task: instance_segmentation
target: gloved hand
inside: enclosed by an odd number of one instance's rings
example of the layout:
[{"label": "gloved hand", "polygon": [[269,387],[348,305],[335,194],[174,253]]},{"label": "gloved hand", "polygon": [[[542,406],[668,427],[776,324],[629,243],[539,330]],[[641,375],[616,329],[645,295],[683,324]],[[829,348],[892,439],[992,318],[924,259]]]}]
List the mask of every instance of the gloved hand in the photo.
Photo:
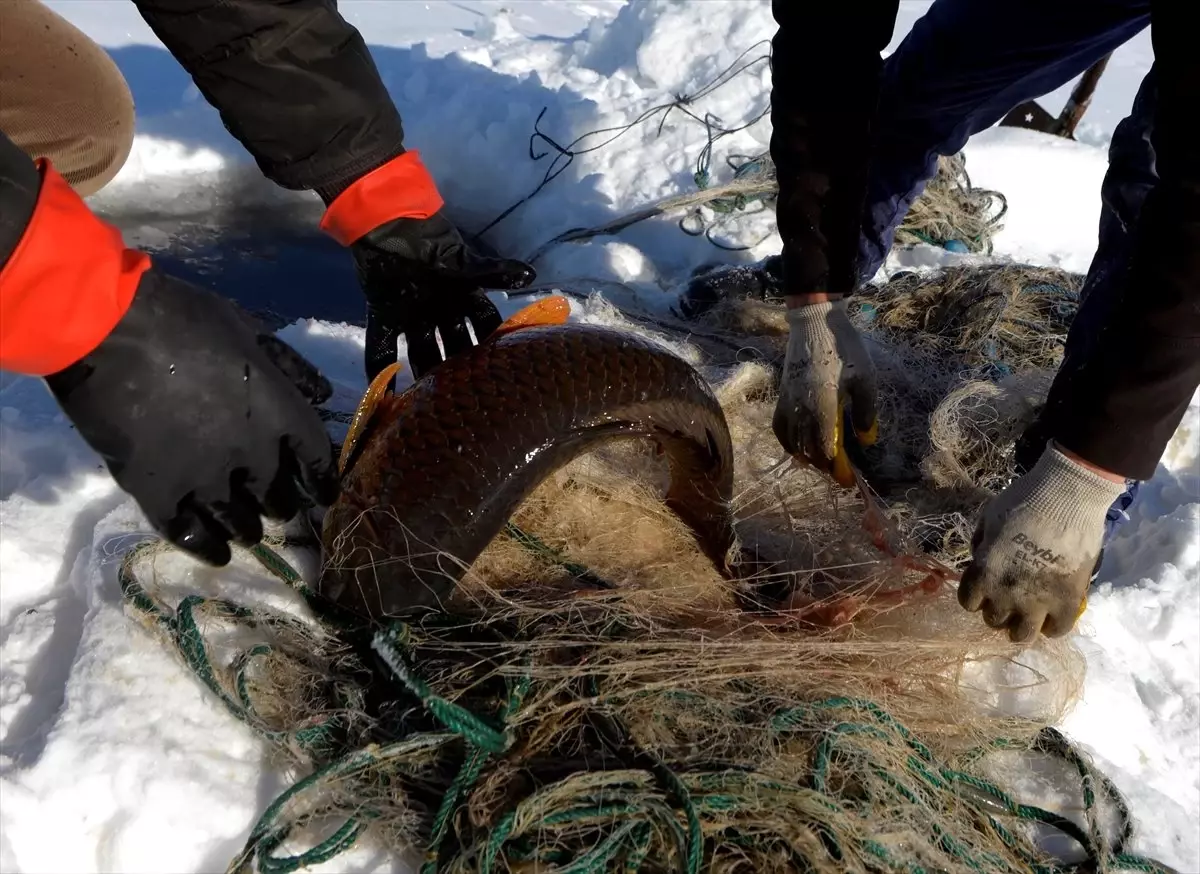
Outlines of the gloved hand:
[{"label": "gloved hand", "polygon": [[444,201],[416,150],[403,151],[371,170],[353,178],[317,189],[326,206],[320,228],[352,251],[358,279],[368,301],[366,367],[368,381],[396,360],[399,335],[407,339],[409,364],[417,378],[442,361],[434,330],[439,331],[447,356],[471,348],[468,320],[480,341],[501,325],[501,318],[483,289],[512,290],[527,287],[536,276],[532,267],[519,261],[485,257],[471,250],[443,211]]},{"label": "gloved hand", "polygon": [[851,402],[851,418],[857,439],[864,445],[871,445],[877,437],[876,404],[876,375],[874,365],[860,336],[849,320],[844,299],[801,306],[786,310],[790,333],[778,400],[772,423],[774,433],[785,450],[833,476],[838,483],[846,487],[854,485],[853,474],[844,448],[843,413],[846,400]]},{"label": "gloved hand", "polygon": [[338,489],[331,442],[313,405],[332,394],[330,383],[288,345],[251,325],[249,318],[225,299],[151,269],[142,276],[130,309],[99,347],[79,361],[45,378],[52,392],[85,441],[103,457],[117,484],[134,497],[154,527],[173,544],[207,562],[222,566],[231,559],[229,541],[250,545],[263,537],[261,514],[284,521],[300,510],[302,490],[313,502],[328,506],[336,497]]},{"label": "gloved hand", "polygon": [[527,287],[536,276],[533,268],[519,261],[483,257],[467,247],[456,227],[439,212],[427,219],[401,218],[385,224],[363,236],[351,246],[359,280],[368,301],[368,345],[367,375],[370,380],[395,359],[397,336],[406,336],[409,363],[417,379],[443,360],[433,332],[438,329],[447,355],[455,355],[472,347],[466,324],[469,319],[477,340],[485,339],[503,320],[483,289],[512,290]]},{"label": "gloved hand", "polygon": [[1082,611],[1086,592],[1102,546],[1107,512],[1126,487],[1123,483],[1111,481],[1069,459],[1050,444],[1029,472],[1015,481],[986,506],[972,541],[973,558],[958,588],[959,603],[970,612],[981,611],[987,626],[1007,629],[1013,642],[1029,642],[1040,632],[1051,638],[1068,634]]}]

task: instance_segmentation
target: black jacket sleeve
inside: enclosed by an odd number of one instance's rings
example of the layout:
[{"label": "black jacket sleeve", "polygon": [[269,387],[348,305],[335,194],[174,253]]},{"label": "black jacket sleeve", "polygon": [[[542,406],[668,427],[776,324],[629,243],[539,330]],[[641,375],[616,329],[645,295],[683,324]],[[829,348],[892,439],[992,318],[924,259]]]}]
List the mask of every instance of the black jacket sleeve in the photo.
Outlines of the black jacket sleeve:
[{"label": "black jacket sleeve", "polygon": [[[17,247],[24,234],[34,210],[40,188],[41,180],[33,160],[0,131],[0,273],[4,269]],[[0,324],[0,332],[5,327]]]},{"label": "black jacket sleeve", "polygon": [[[1133,479],[1151,478],[1200,381],[1200,140],[1189,133],[1196,106],[1200,106],[1200,56],[1186,43],[1198,19],[1192,6],[1173,0],[1153,0],[1151,24],[1159,91],[1153,137],[1159,181],[1145,203],[1135,235],[1135,251],[1117,306],[1089,355],[1065,360],[1050,392],[1040,430],[1086,460]],[[898,6],[896,0],[875,0],[860,4],[808,4],[774,0],[774,14],[779,27],[773,46],[772,154],[779,178],[778,225],[782,240],[786,292],[853,292],[855,260],[882,63],[879,55],[889,42]]]},{"label": "black jacket sleeve", "polygon": [[1157,0],[1152,4],[1151,31],[1158,84],[1157,106],[1152,137],[1159,180],[1145,200],[1134,235],[1134,254],[1117,303],[1092,352],[1083,359],[1069,359],[1064,362],[1049,393],[1045,419],[1050,436],[1085,459],[1128,478],[1150,479],[1200,383],[1200,140],[1193,134],[1195,109],[1200,106],[1200,56],[1191,43],[1198,17],[1192,5],[1174,0]]},{"label": "black jacket sleeve", "polygon": [[770,149],[778,177],[777,224],[782,239],[785,291],[794,294],[822,291],[849,294],[855,284],[855,262],[882,65],[881,54],[891,39],[900,0],[806,3],[795,0],[773,0],[773,13],[778,26],[772,48],[772,134]]},{"label": "black jacket sleeve", "polygon": [[134,0],[144,20],[190,75],[208,102],[218,109],[226,127],[254,157],[265,176],[287,189],[334,189],[404,151],[401,119],[359,32],[342,18],[332,0]]}]

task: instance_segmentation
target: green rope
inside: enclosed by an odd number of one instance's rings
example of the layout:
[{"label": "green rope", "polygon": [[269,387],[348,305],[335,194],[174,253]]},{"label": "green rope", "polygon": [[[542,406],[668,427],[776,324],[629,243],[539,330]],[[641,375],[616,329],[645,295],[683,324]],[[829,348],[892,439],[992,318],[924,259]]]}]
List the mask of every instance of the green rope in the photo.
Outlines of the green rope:
[{"label": "green rope", "polygon": [[390,628],[377,633],[372,641],[372,648],[384,662],[395,678],[400,680],[409,690],[419,698],[424,706],[445,728],[462,737],[470,746],[491,753],[503,753],[509,745],[509,739],[503,730],[498,730],[468,710],[434,693],[425,681],[407,662],[402,649],[407,640],[407,627],[399,622]]},{"label": "green rope", "polygon": [[[776,194],[769,192],[741,193],[727,197],[717,198],[705,203],[713,212],[725,215],[744,210],[750,203],[773,200]],[[735,180],[758,174],[773,174],[773,166],[768,153],[749,158],[736,166],[730,161]],[[707,190],[712,184],[709,162],[711,155],[712,140],[710,139],[698,162],[698,169],[693,175],[693,180],[697,188],[702,191]]]},{"label": "green rope", "polygon": [[[719,217],[713,222],[707,222],[700,208],[696,207],[678,221],[678,226],[686,235],[697,237],[702,235],[715,247],[732,252],[752,249],[764,240],[745,246],[733,246],[717,241],[712,233],[753,203],[761,203],[766,208],[771,208],[777,197],[777,190],[752,190],[725,197],[715,197],[704,204]],[[745,179],[758,175],[773,178],[774,166],[767,152],[753,157],[741,156],[729,156],[727,160],[734,173],[734,180]],[[693,180],[698,190],[704,191],[710,188],[712,181],[710,166],[713,141],[711,128],[709,140],[700,154]],[[735,157],[746,158],[739,165],[734,162]]]},{"label": "green rope", "polygon": [[[596,803],[585,804],[543,817],[539,824],[539,829],[551,829],[566,825],[614,825],[611,832],[573,859],[560,859],[557,873],[595,874],[610,870],[611,863],[624,857],[626,861],[621,867],[628,869],[629,860],[644,860],[650,849],[649,841],[655,820],[672,832],[681,850],[686,839],[671,809],[648,800],[630,801],[606,801],[601,798]],[[515,809],[506,813],[490,831],[480,853],[480,871],[486,874],[494,869],[500,858],[513,855],[504,851],[525,807],[538,807],[541,796],[551,793],[558,787],[550,786],[519,803]],[[682,872],[697,874],[702,870],[702,858],[684,852]]]},{"label": "green rope", "polygon": [[[766,713],[766,726],[778,736],[822,726],[806,785],[791,784],[746,771],[679,772],[648,752],[637,753],[630,769],[601,786],[588,771],[537,788],[474,838],[455,826],[490,758],[510,754],[515,740],[512,722],[532,689],[532,662],[506,681],[506,692],[489,718],[442,695],[414,668],[419,630],[400,623],[376,634],[370,644],[391,676],[416,697],[441,730],[417,732],[361,748],[348,748],[345,726],[336,715],[288,732],[271,727],[255,710],[249,673],[254,665],[277,654],[305,661],[311,654],[260,642],[235,656],[229,669],[233,694],[220,681],[201,632],[200,615],[247,627],[308,628],[292,618],[219,600],[188,596],[171,612],[138,582],[133,566],[157,544],[138,545],[127,554],[118,573],[125,601],[170,639],[185,663],[229,711],[265,738],[305,750],[315,764],[312,772],[282,793],[262,812],[232,870],[284,874],[327,861],[351,848],[385,811],[381,805],[407,785],[429,787],[428,762],[458,757],[454,776],[436,804],[420,874],[439,874],[471,858],[482,872],[499,871],[522,859],[553,867],[560,874],[599,874],[615,869],[633,874],[649,860],[658,870],[665,861],[654,840],[673,841],[681,872],[699,874],[704,865],[706,821],[731,823],[767,798],[803,798],[829,811],[829,817],[859,816],[868,835],[872,806],[890,803],[886,797],[850,796],[834,769],[843,767],[878,778],[881,790],[927,812],[929,843],[969,870],[1007,869],[1006,861],[975,844],[973,835],[949,835],[937,822],[946,792],[978,813],[980,838],[988,828],[1037,874],[1062,874],[1083,869],[1075,864],[1047,864],[1023,846],[1010,823],[1042,823],[1070,837],[1084,849],[1092,868],[1165,874],[1171,870],[1153,860],[1124,850],[1133,830],[1128,808],[1115,785],[1092,769],[1061,734],[1049,728],[1038,737],[1034,750],[1070,763],[1080,776],[1087,828],[1045,809],[1019,803],[994,783],[964,769],[997,752],[1022,746],[1002,737],[959,758],[957,768],[943,762],[903,724],[876,703],[842,696]],[[875,860],[870,870],[924,874],[928,869],[901,859],[886,845],[863,836],[855,848],[839,846],[829,825],[808,821],[834,861],[844,865],[854,852]],[[276,854],[295,831],[333,814],[326,793],[336,783],[361,799],[354,812],[325,838],[295,856]],[[265,544],[250,552],[270,573],[322,608],[295,570]],[[1096,809],[1100,796],[1115,808],[1123,826],[1110,847],[1101,831]],[[509,533],[540,556],[562,563],[568,559],[513,526]],[[872,744],[906,750],[898,772],[872,757]],[[567,830],[580,849],[572,854],[569,844],[539,847],[536,836]],[[749,831],[735,834],[737,843],[760,850],[777,838]],[[704,697],[688,690],[666,690],[671,698],[704,706]],[[604,696],[594,687],[588,699],[607,712]],[[345,708],[362,708],[361,700],[344,699]],[[570,793],[572,779],[586,791]],[[657,783],[662,795],[645,791]],[[810,864],[796,854],[799,869]],[[362,790],[344,788],[349,780]]]},{"label": "green rope", "polygon": [[612,584],[597,575],[585,566],[569,559],[566,555],[550,546],[534,535],[509,522],[505,528],[507,534],[533,554],[551,563],[559,566],[577,580],[594,588],[609,589],[615,588]]},{"label": "green rope", "polygon": [[[907,759],[907,766],[923,780],[927,788],[945,789],[952,784],[967,786],[1001,805],[1014,819],[1045,824],[1072,838],[1086,851],[1090,860],[1107,859],[1111,869],[1162,872],[1169,870],[1156,861],[1133,854],[1105,851],[1098,819],[1094,814],[1096,799],[1093,784],[1096,776],[1061,734],[1052,729],[1043,729],[1035,749],[1060,757],[1074,766],[1080,775],[1084,805],[1088,821],[1087,832],[1066,817],[1035,806],[1018,803],[996,785],[969,773],[936,764],[932,752],[887,712],[872,702],[845,698],[833,698],[826,701],[782,711],[772,719],[772,729],[778,732],[793,730],[807,723],[811,711],[848,709],[876,724],[842,722],[827,730],[815,753],[812,781],[817,792],[828,792],[829,769],[838,756],[862,754],[862,750],[847,751],[842,744],[851,737],[866,737],[887,741],[893,731],[914,754]],[[931,823],[934,836],[945,851],[972,869],[983,870],[980,863],[968,855],[969,850]],[[1131,835],[1132,825],[1127,806],[1114,784],[1102,777],[1105,796],[1116,806],[1123,825],[1118,845],[1123,845]],[[877,765],[871,766],[878,776],[909,801],[932,809],[929,799]],[[1012,740],[1000,739],[965,756],[967,761],[975,761],[992,752],[1017,746]],[[1012,849],[1018,845],[1014,835],[990,814],[987,821]],[[1035,874],[1056,874],[1069,868],[1043,865],[1030,856],[1027,860]]]},{"label": "green rope", "polygon": [[[160,602],[150,596],[137,579],[134,568],[137,562],[158,546],[157,540],[137,545],[127,553],[118,572],[119,583],[126,602],[166,634],[185,663],[232,715],[270,741],[286,745],[290,742],[300,749],[318,755],[335,742],[342,726],[339,718],[331,717],[308,727],[288,732],[273,729],[253,708],[248,692],[248,671],[255,660],[278,651],[277,647],[259,644],[234,659],[232,668],[236,698],[230,696],[218,680],[196,615],[202,612],[235,624],[251,627],[261,624],[261,618],[251,610],[221,599],[206,599],[193,595],[184,598],[172,613]],[[286,583],[300,578],[271,548],[260,544],[253,553],[289,572],[288,576],[267,567]],[[273,616],[267,624],[298,628],[300,624],[286,617]],[[306,653],[295,651],[287,654],[303,662],[307,662]]]},{"label": "green rope", "polygon": [[378,769],[388,763],[440,748],[454,739],[450,734],[423,733],[380,747],[355,750],[317,769],[288,788],[267,807],[252,829],[242,853],[230,867],[230,871],[243,871],[253,859],[261,871],[282,874],[327,861],[351,848],[378,813],[365,805],[359,808],[358,817],[348,819],[335,833],[307,851],[296,856],[276,857],[271,855],[303,821],[284,819],[285,810],[309,793],[318,791],[332,783],[360,775],[373,768]]},{"label": "green rope", "polygon": [[450,823],[464,798],[477,780],[487,758],[486,752],[476,747],[470,751],[447,791],[435,815],[430,843],[419,874],[437,874],[442,845],[447,835]]}]

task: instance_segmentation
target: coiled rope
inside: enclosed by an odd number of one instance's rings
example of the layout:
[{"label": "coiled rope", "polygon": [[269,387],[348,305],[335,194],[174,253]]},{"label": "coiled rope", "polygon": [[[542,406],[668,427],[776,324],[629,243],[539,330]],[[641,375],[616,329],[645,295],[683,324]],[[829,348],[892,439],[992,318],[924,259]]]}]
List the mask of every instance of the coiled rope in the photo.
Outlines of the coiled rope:
[{"label": "coiled rope", "polygon": [[[277,580],[301,594],[315,613],[317,627],[279,613],[191,595],[172,610],[141,585],[136,568],[162,544],[151,540],[126,553],[118,575],[125,603],[148,625],[163,633],[183,661],[227,710],[270,743],[303,753],[313,768],[265,809],[228,871],[286,874],[324,862],[350,849],[385,812],[376,805],[382,787],[388,794],[423,785],[429,796],[430,761],[441,762],[452,777],[434,788],[421,874],[505,871],[526,863],[576,874],[675,870],[699,874],[717,838],[733,846],[777,850],[780,837],[745,826],[765,802],[827,812],[828,822],[864,824],[839,835],[818,816],[803,825],[822,837],[822,853],[832,860],[857,858],[868,871],[923,873],[933,871],[871,836],[872,809],[902,803],[929,810],[928,844],[973,871],[1012,871],[977,835],[947,833],[938,826],[940,804],[968,805],[976,811],[981,831],[998,837],[1037,874],[1094,871],[1171,872],[1165,865],[1127,851],[1132,829],[1128,808],[1115,785],[1088,765],[1060,732],[1044,729],[1034,750],[1069,763],[1080,778],[1087,828],[1049,811],[1017,801],[974,769],[986,756],[1017,745],[999,738],[952,763],[939,761],[928,747],[876,702],[840,697],[777,709],[768,714],[769,730],[780,739],[824,725],[808,777],[792,784],[736,768],[674,770],[645,750],[637,750],[593,683],[585,689],[598,735],[622,764],[595,770],[582,769],[517,794],[489,828],[472,827],[461,819],[486,763],[509,755],[522,741],[510,723],[532,691],[531,662],[509,675],[487,714],[458,703],[423,676],[415,654],[423,631],[399,622],[368,637],[379,668],[365,685],[339,684],[327,709],[283,730],[258,713],[246,676],[254,661],[280,651],[262,642],[245,647],[231,661],[233,695],[218,677],[199,617],[219,618],[242,627],[291,630],[331,640],[360,638],[363,631],[312,592],[293,567],[268,545],[255,546],[248,553]],[[383,736],[377,742],[354,746],[343,714],[361,711],[374,686],[413,696],[433,722],[429,728]],[[1048,863],[1022,841],[1015,826],[1031,823],[1050,827],[1073,839],[1087,855],[1080,863]],[[277,853],[297,830],[331,814],[345,817],[331,834],[295,856]],[[847,771],[878,777],[886,790],[864,800],[843,777]],[[1120,824],[1115,837],[1106,838],[1099,824],[1099,798],[1115,811]],[[280,653],[303,662],[314,656],[304,645]],[[549,561],[563,558],[533,541],[521,541]],[[693,691],[666,690],[665,696],[703,698]],[[813,870],[809,860],[795,856],[795,870]],[[332,798],[354,798],[353,806],[335,804]]]}]

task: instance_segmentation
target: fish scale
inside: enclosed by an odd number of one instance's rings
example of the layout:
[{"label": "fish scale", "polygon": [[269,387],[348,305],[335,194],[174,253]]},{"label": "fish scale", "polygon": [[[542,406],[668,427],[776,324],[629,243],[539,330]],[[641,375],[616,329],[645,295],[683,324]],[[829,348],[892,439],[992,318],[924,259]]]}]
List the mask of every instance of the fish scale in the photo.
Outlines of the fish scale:
[{"label": "fish scale", "polygon": [[[342,494],[326,515],[323,536],[326,560],[319,584],[321,593],[365,618],[381,620],[439,606],[528,495],[556,470],[603,441],[619,436],[649,437],[663,446],[672,474],[666,502],[692,529],[702,550],[719,563],[734,540],[732,512],[733,450],[725,417],[712,391],[689,363],[657,345],[612,328],[573,324],[526,327],[495,337],[444,363],[400,395],[382,397],[353,464],[344,476]],[[372,524],[354,526],[363,512],[370,515]],[[439,560],[439,553],[454,556],[455,561]]]}]

